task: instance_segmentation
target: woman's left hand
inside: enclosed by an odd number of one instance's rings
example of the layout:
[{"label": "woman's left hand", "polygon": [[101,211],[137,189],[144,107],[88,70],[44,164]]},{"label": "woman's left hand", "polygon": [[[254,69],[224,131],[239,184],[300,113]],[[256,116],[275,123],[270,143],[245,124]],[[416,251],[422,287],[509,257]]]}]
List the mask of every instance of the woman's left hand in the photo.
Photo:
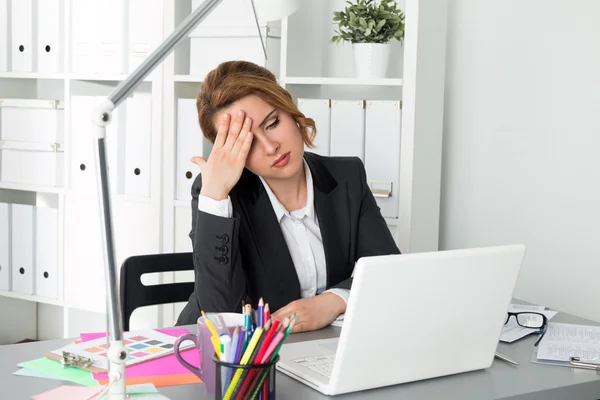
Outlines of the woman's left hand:
[{"label": "woman's left hand", "polygon": [[272,318],[282,321],[287,317],[292,317],[295,312],[296,316],[296,321],[292,329],[292,333],[312,331],[320,329],[329,325],[341,314],[345,313],[346,307],[346,302],[339,296],[330,292],[326,292],[316,296],[295,300],[272,314]]}]

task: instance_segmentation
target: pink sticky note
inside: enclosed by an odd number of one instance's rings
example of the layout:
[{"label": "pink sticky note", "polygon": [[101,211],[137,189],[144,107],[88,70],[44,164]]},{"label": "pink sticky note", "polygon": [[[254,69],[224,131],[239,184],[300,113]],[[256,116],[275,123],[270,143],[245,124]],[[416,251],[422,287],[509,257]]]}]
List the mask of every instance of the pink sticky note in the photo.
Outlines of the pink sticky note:
[{"label": "pink sticky note", "polygon": [[[126,367],[126,377],[131,378],[168,375],[190,374],[191,372],[180,363],[176,358],[174,354],[131,366]],[[192,365],[199,366],[199,355],[198,351],[195,347],[181,352],[182,358]],[[182,328],[170,328],[168,329],[158,329],[159,332],[176,337],[189,333],[188,329]],[[81,339],[85,342],[106,336],[106,332],[102,333],[85,333],[81,334]],[[95,380],[103,380],[108,379],[107,373],[92,373]]]},{"label": "pink sticky note", "polygon": [[65,385],[37,395],[31,397],[35,400],[62,400],[66,399],[73,400],[86,400],[90,399],[97,394],[103,389],[103,386],[97,387],[69,386]]}]

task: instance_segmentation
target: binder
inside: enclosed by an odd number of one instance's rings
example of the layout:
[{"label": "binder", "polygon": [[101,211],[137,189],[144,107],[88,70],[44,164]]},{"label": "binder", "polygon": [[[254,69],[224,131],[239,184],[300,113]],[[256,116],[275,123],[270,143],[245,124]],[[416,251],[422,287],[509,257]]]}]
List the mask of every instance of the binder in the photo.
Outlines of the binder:
[{"label": "binder", "polygon": [[96,21],[96,68],[93,72],[111,74],[120,74],[126,72],[125,64],[126,60],[125,42],[123,39],[126,35],[127,14],[126,12],[127,2],[120,0],[96,0],[95,5],[96,11],[94,17]]},{"label": "binder", "polygon": [[64,157],[64,153],[51,151],[27,150],[15,148],[8,148],[9,142],[6,142],[0,152],[0,181],[44,186],[49,187],[63,186]]},{"label": "binder", "polygon": [[128,68],[129,72],[134,71],[160,43],[162,35],[162,2],[158,0],[130,0],[128,14],[129,14],[128,33],[129,40],[128,59]]},{"label": "binder", "polygon": [[0,103],[0,139],[7,141],[33,142],[42,143],[51,146],[57,144],[57,150],[62,147],[64,140],[64,102],[57,100],[19,99],[3,99]]},{"label": "binder", "polygon": [[199,171],[198,167],[190,161],[190,157],[197,156],[207,157],[210,153],[210,143],[205,139],[199,126],[195,99],[185,99],[181,98],[177,100],[177,118],[176,141],[176,198],[182,200],[191,200],[191,186]]},{"label": "binder", "polygon": [[331,129],[330,156],[354,156],[359,157],[364,163],[365,151],[365,122],[364,101],[360,100],[331,100]]},{"label": "binder", "polygon": [[11,233],[12,277],[12,291],[17,293],[30,294],[34,294],[34,247],[33,243],[34,233],[34,207],[29,205],[12,204]]},{"label": "binder", "polygon": [[11,56],[10,40],[11,26],[11,19],[9,15],[9,0],[0,0],[0,72],[7,72],[10,70]]},{"label": "binder", "polygon": [[398,218],[399,173],[400,164],[399,157],[401,131],[401,112],[399,100],[389,101],[377,101],[367,100],[365,107],[365,166],[368,183],[374,195],[383,216],[389,218]]},{"label": "binder", "polygon": [[11,288],[11,277],[10,254],[11,247],[10,242],[10,230],[11,226],[10,217],[10,209],[11,205],[6,203],[0,203],[0,291],[9,291]]},{"label": "binder", "polygon": [[331,137],[330,133],[331,115],[330,100],[326,99],[314,99],[298,98],[298,106],[300,110],[307,118],[311,118],[314,120],[316,127],[316,135],[313,143],[314,147],[311,149],[306,146],[306,150],[318,154],[325,156],[330,156],[330,145]]},{"label": "binder", "polygon": [[96,46],[96,29],[97,17],[95,14],[97,0],[77,0],[71,2],[72,38],[72,63],[71,68],[74,73],[90,73],[95,71],[96,67],[95,55],[97,51]]},{"label": "binder", "polygon": [[125,168],[124,172],[125,180],[125,194],[133,196],[150,197],[150,172],[152,121],[152,106],[151,95],[146,93],[137,93],[131,98],[127,99],[126,131],[125,136]]},{"label": "binder", "polygon": [[94,139],[92,135],[93,125],[90,118],[91,112],[94,108],[96,103],[96,98],[93,96],[72,96],[71,99],[71,152],[69,169],[71,188],[78,191],[96,190],[96,172],[94,153]]},{"label": "binder", "polygon": [[264,51],[255,26],[254,28],[237,29],[238,33],[227,32],[235,28],[206,28],[203,24],[190,39],[190,75],[202,75],[207,73],[220,63],[231,60],[245,60],[263,66],[275,73],[278,72],[280,56],[279,49],[281,39],[273,33],[266,34],[272,28],[261,27],[262,34],[268,59],[265,59]]},{"label": "binder", "polygon": [[[205,18],[202,23],[190,36],[196,36],[196,32],[200,29],[208,27],[236,28],[241,27],[254,27],[256,30],[256,24],[251,2],[244,0],[223,0],[220,4],[211,11]],[[196,9],[202,2],[202,0],[192,0],[192,11]]]},{"label": "binder", "polygon": [[19,0],[10,2],[11,14],[11,47],[12,72],[34,72],[37,68],[35,61],[37,53],[36,44],[37,40],[37,0]]},{"label": "binder", "polygon": [[36,295],[47,298],[58,298],[58,292],[58,210],[54,208],[46,208],[36,207],[35,228],[35,240],[34,244],[35,248],[35,287]]},{"label": "binder", "polygon": [[38,5],[37,54],[38,72],[55,73],[62,71],[63,54],[62,49],[63,45],[64,25],[63,21],[64,9],[64,0],[39,0]]}]

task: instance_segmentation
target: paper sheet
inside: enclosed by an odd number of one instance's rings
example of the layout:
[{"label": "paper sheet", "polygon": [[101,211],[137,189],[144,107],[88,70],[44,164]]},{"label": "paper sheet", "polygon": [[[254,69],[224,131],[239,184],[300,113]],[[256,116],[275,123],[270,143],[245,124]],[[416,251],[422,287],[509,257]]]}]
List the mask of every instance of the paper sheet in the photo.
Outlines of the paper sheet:
[{"label": "paper sheet", "polygon": [[[525,328],[518,325],[514,317],[513,316],[503,328],[500,338],[501,342],[511,343],[526,336],[538,331],[538,329]],[[543,313],[547,317],[548,321],[558,313],[550,310],[543,306],[537,306],[517,304],[511,304],[508,311],[511,312],[522,312],[527,311]]]},{"label": "paper sheet", "polygon": [[21,368],[13,373],[13,375],[18,376],[33,377],[37,378],[52,379],[56,379],[56,378],[45,374],[41,372],[36,371],[24,368]]},{"label": "paper sheet", "polygon": [[341,327],[343,326],[344,316],[346,314],[340,314],[336,319],[331,325],[332,326],[337,327]]},{"label": "paper sheet", "polygon": [[[69,386],[65,385],[37,395],[32,397],[35,400],[62,400],[66,399],[73,400],[86,400],[90,399],[102,391],[103,387],[91,387]],[[151,384],[145,384],[141,385],[127,386],[127,392],[133,395],[157,393],[156,388]]]},{"label": "paper sheet", "polygon": [[70,386],[61,386],[52,390],[33,396],[33,400],[62,400],[66,399],[75,400],[88,400],[90,399],[102,390],[102,387],[92,387]]},{"label": "paper sheet", "polygon": [[582,361],[587,362],[600,363],[600,327],[559,323],[549,324],[546,334],[538,346],[538,351],[537,356],[538,360],[569,361],[571,357],[579,357]]},{"label": "paper sheet", "polygon": [[77,368],[64,368],[59,362],[44,358],[40,358],[18,364],[19,367],[24,368],[43,373],[56,379],[60,379],[87,386],[100,386],[93,377],[91,373]]}]

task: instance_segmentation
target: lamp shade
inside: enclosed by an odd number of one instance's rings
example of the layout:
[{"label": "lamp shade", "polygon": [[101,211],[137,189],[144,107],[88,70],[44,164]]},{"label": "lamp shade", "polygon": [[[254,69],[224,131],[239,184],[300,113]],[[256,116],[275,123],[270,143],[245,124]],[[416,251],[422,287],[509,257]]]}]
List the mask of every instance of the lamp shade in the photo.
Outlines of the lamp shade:
[{"label": "lamp shade", "polygon": [[257,16],[259,20],[265,22],[279,20],[287,17],[295,12],[300,8],[301,0],[254,0]]}]

